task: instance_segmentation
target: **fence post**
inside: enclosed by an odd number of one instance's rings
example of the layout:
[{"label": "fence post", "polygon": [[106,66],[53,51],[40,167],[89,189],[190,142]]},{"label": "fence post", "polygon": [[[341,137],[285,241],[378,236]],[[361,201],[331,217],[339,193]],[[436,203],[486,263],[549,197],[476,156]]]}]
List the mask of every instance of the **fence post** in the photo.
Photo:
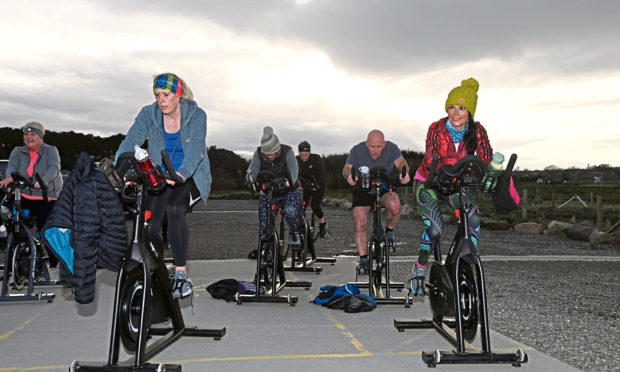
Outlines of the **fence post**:
[{"label": "fence post", "polygon": [[590,194],[590,206],[593,207],[594,205],[594,195],[592,191]]},{"label": "fence post", "polygon": [[597,227],[600,229],[604,228],[603,227],[603,221],[602,202],[602,195],[598,194],[597,195]]},{"label": "fence post", "polygon": [[522,218],[525,219],[527,218],[527,203],[528,205],[527,198],[527,189],[523,189],[523,196],[521,201],[522,205]]}]

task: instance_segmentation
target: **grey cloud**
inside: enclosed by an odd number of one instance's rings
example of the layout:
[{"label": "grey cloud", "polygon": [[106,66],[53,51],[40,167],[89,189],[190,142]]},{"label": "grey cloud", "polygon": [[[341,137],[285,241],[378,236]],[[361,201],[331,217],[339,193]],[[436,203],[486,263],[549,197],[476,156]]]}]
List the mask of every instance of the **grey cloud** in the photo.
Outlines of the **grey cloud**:
[{"label": "grey cloud", "polygon": [[[202,17],[240,33],[258,34],[274,39],[304,42],[326,52],[335,63],[345,69],[371,74],[388,74],[392,76],[422,72],[486,58],[497,58],[508,61],[522,59],[534,70],[543,69],[558,72],[580,73],[584,71],[616,69],[620,61],[620,54],[617,47],[620,39],[620,29],[617,25],[617,16],[620,12],[620,2],[613,0],[581,1],[575,0],[522,0],[518,1],[488,0],[469,2],[443,0],[427,1],[395,0],[388,1],[378,0],[315,0],[298,6],[294,1],[258,1],[228,0],[224,1],[185,1],[181,7],[167,8],[168,2],[160,1],[144,3],[124,2],[116,5],[142,11],[162,12],[161,17],[170,11],[190,17]],[[538,59],[537,54],[545,54],[544,60]]]}]

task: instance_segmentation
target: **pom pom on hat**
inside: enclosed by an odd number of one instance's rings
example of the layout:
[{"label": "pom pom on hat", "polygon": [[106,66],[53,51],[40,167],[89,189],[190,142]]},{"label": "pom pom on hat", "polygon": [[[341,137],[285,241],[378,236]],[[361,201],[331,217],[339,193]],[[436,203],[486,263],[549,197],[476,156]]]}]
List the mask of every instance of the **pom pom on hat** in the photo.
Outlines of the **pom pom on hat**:
[{"label": "pom pom on hat", "polygon": [[451,90],[446,101],[445,107],[446,113],[449,107],[453,105],[463,106],[469,111],[472,117],[474,117],[477,104],[477,92],[479,88],[479,84],[477,80],[473,78],[462,80],[461,85]]},{"label": "pom pom on hat", "polygon": [[261,139],[261,152],[264,154],[273,154],[279,152],[281,147],[280,142],[278,138],[274,132],[273,134],[273,128],[269,126],[265,126],[263,130],[263,135]]}]

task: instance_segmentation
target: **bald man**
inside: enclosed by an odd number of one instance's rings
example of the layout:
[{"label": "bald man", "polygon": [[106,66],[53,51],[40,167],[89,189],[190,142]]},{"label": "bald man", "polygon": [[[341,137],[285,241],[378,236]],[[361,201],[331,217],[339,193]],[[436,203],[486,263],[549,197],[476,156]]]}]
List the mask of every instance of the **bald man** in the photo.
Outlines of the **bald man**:
[{"label": "bald man", "polygon": [[[409,182],[409,167],[397,145],[385,139],[384,134],[379,130],[373,130],[368,133],[366,141],[355,145],[351,150],[344,166],[342,175],[351,186],[356,186],[356,178],[352,170],[365,166],[369,169],[376,167],[382,167],[391,172],[394,168],[398,168],[400,184],[405,184]],[[366,233],[367,217],[376,196],[374,189],[369,192],[354,188],[352,202],[354,221],[354,238],[360,258],[360,263],[357,268],[359,275],[367,275],[370,267],[367,255],[367,237]],[[386,231],[386,236],[389,248],[394,252],[396,244],[393,230],[400,217],[400,201],[397,193],[390,193],[382,190],[381,203],[387,212]],[[406,168],[406,176],[402,177],[402,167]]]}]

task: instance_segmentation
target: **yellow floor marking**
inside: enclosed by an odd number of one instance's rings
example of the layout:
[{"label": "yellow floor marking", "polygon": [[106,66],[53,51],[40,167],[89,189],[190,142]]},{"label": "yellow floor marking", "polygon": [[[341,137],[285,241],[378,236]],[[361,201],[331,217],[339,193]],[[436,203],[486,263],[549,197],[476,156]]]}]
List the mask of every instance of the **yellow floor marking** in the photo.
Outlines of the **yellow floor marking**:
[{"label": "yellow floor marking", "polygon": [[59,369],[66,370],[71,367],[69,366],[71,365],[51,365],[47,366],[43,366],[23,367],[10,367],[4,368],[0,367],[0,372],[11,371],[30,371],[51,370],[57,370]]},{"label": "yellow floor marking", "polygon": [[2,341],[6,339],[10,336],[16,332],[25,328],[34,318],[32,318],[25,321],[20,325],[14,329],[4,334],[0,335],[0,341]]}]

